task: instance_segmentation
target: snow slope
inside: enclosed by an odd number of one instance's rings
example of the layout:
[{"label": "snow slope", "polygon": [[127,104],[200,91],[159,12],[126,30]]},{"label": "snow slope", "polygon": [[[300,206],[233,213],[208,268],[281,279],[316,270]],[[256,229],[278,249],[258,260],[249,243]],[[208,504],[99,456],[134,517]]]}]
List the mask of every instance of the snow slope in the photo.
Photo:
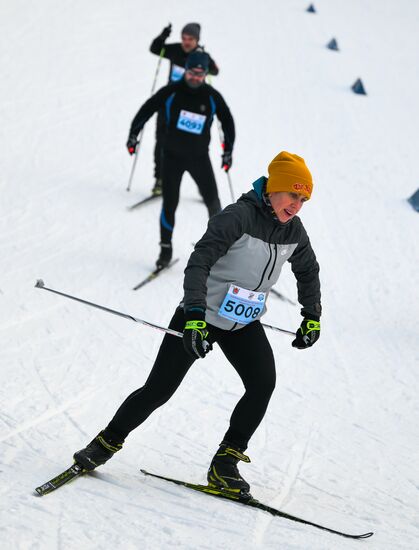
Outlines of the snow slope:
[{"label": "snow slope", "polygon": [[[103,1],[5,0],[0,3],[3,47],[0,54],[1,171],[0,249],[2,261],[0,285],[1,370],[0,375],[0,530],[3,549],[162,549],[174,546],[184,549],[348,549],[363,546],[376,550],[413,549],[418,545],[418,423],[418,216],[405,200],[417,189],[418,63],[418,3],[407,0],[317,0],[317,14],[308,14],[303,0],[181,2]],[[149,94],[157,60],[147,50],[152,39],[171,20],[175,41],[184,23],[195,20],[203,24],[202,41],[222,68],[214,83],[231,106],[238,132],[232,176],[236,194],[247,191],[275,154],[284,149],[303,155],[315,178],[314,196],[301,213],[320,261],[324,312],[321,341],[305,353],[292,349],[288,336],[269,333],[277,362],[278,384],[267,415],[248,448],[253,463],[242,468],[256,498],[290,513],[348,532],[376,531],[374,537],[363,542],[352,541],[142,477],[139,468],[203,483],[208,463],[228,424],[229,414],[242,392],[239,380],[219,351],[196,363],[172,400],[129,437],[123,451],[98,472],[39,500],[32,489],[70,465],[73,452],[84,445],[106,424],[123,398],[144,382],[162,338],[160,333],[33,288],[39,276],[51,287],[166,325],[182,294],[182,274],[193,244],[206,228],[206,213],[191,178],[184,178],[174,240],[178,265],[150,285],[135,293],[131,289],[153,266],[157,256],[159,203],[129,213],[125,207],[146,195],[152,184],[153,120],[148,124],[131,193],[125,191],[131,163],[124,146],[132,116]],[[299,308],[271,297],[265,321],[294,331],[300,323]],[[220,152],[216,127],[211,149],[223,204],[230,201],[227,180],[219,168]],[[295,284],[288,269],[277,289],[295,300]],[[349,86],[361,75],[369,96],[353,95]],[[333,35],[339,41],[340,53],[324,48]],[[158,86],[166,82],[167,64],[163,64]]]}]

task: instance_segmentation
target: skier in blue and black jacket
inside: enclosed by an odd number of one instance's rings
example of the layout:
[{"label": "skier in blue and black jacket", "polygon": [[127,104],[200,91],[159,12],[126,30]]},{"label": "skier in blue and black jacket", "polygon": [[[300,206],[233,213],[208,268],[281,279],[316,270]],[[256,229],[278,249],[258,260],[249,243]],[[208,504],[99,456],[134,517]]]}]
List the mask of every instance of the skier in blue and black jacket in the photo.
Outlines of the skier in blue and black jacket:
[{"label": "skier in blue and black jacket", "polygon": [[137,136],[151,116],[160,109],[164,107],[165,117],[165,129],[163,139],[162,174],[163,205],[160,220],[161,251],[157,262],[157,267],[166,267],[172,258],[172,237],[175,221],[175,214],[179,199],[180,186],[183,173],[188,171],[197,184],[210,216],[219,212],[221,208],[216,182],[209,155],[210,130],[215,115],[220,120],[224,136],[224,146],[222,158],[222,168],[228,172],[232,164],[232,154],[235,137],[235,126],[230,110],[221,94],[211,86],[205,83],[209,60],[208,55],[203,52],[193,52],[188,59],[185,73],[181,80],[162,88],[142,105],[132,122],[127,143],[128,152],[134,155],[137,145]]}]

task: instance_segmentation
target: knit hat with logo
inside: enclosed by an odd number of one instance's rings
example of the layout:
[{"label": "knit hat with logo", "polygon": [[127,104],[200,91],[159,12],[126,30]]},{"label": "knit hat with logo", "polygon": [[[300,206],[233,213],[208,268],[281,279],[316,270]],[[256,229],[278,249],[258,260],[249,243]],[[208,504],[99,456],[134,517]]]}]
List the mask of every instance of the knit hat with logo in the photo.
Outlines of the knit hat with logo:
[{"label": "knit hat with logo", "polygon": [[282,151],[272,160],[268,167],[268,178],[266,190],[267,193],[280,192],[290,192],[302,194],[308,199],[310,199],[313,187],[312,176],[305,163],[304,159],[297,155],[284,151]]},{"label": "knit hat with logo", "polygon": [[182,34],[185,34],[193,37],[197,40],[199,40],[200,36],[200,32],[201,26],[197,23],[189,23],[184,26],[182,30]]},{"label": "knit hat with logo", "polygon": [[186,70],[195,68],[205,70],[203,71],[208,72],[209,66],[209,56],[206,52],[198,50],[193,51],[195,52],[190,53],[186,60],[185,67]]}]

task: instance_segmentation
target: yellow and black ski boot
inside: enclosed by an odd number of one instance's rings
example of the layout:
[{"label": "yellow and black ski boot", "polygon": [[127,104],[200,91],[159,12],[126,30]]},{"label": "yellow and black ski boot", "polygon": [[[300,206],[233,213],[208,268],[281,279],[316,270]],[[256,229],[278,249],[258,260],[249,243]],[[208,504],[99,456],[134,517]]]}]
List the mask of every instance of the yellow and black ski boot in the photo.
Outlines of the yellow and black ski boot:
[{"label": "yellow and black ski boot", "polygon": [[123,448],[122,447],[124,440],[111,439],[110,437],[105,438],[102,430],[86,447],[76,452],[73,456],[76,463],[81,465],[85,470],[90,471],[94,470],[97,467],[104,464],[118,451]]},{"label": "yellow and black ski boot", "polygon": [[250,458],[244,454],[239,448],[226,442],[222,442],[217,452],[214,456],[208,471],[207,478],[209,485],[219,489],[223,492],[231,492],[243,496],[250,495],[250,486],[243,478],[240,473],[237,466],[238,462],[241,461],[248,463],[250,462]]}]

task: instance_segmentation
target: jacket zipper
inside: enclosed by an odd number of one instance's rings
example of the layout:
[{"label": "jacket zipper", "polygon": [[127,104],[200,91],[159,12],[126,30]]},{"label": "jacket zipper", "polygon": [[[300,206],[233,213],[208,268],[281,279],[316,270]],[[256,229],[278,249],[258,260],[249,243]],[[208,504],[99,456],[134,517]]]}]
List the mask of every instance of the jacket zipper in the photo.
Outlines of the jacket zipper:
[{"label": "jacket zipper", "polygon": [[[256,291],[261,285],[263,281],[264,277],[269,265],[272,258],[272,253],[271,244],[270,242],[268,243],[269,247],[270,255],[267,263],[263,271],[261,279],[258,285],[253,291]],[[269,280],[273,272],[274,268],[276,264],[277,256],[277,244],[275,244],[275,256],[272,268],[269,274],[268,279]],[[238,324],[236,321],[230,330],[231,332],[235,329]],[[274,228],[271,233],[269,240],[270,241],[275,230],[275,228]]]},{"label": "jacket zipper", "polygon": [[268,281],[270,279],[274,270],[276,264],[277,258],[277,244],[275,244],[275,255],[273,265],[268,277]]},{"label": "jacket zipper", "polygon": [[[274,227],[270,235],[268,245],[269,243],[269,248],[270,254],[269,259],[263,271],[261,279],[259,283],[255,289],[252,290],[256,292],[261,285],[263,281],[266,272],[270,263],[272,257],[272,253],[271,244],[270,242],[272,237],[275,230],[275,228]],[[276,244],[275,247],[275,253],[277,252],[276,249]],[[274,264],[276,261],[276,254],[275,256],[275,260]],[[270,276],[270,274],[268,278],[269,280]]]}]

